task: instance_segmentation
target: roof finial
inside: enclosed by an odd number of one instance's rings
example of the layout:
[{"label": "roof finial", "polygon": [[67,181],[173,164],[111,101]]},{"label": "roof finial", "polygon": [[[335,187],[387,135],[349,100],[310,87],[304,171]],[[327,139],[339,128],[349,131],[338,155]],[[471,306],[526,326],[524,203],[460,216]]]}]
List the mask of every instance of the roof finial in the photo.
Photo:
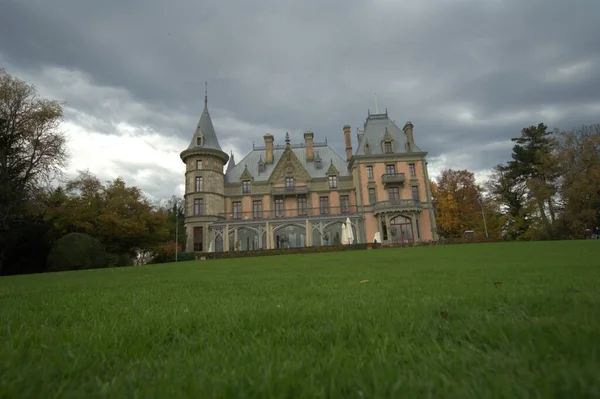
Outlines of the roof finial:
[{"label": "roof finial", "polygon": [[205,98],[204,100],[205,104],[205,108],[207,108],[207,81],[205,81]]}]

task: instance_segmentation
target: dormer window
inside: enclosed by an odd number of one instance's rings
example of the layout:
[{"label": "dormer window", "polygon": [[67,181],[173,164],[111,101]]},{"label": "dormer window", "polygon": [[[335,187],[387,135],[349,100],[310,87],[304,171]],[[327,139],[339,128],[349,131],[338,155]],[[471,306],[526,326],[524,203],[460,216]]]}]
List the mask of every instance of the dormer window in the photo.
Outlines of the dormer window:
[{"label": "dormer window", "polygon": [[383,152],[387,154],[392,153],[393,153],[393,138],[386,127],[382,142]]},{"label": "dormer window", "polygon": [[242,193],[245,194],[250,194],[251,190],[250,180],[244,180],[242,183]]},{"label": "dormer window", "polygon": [[385,143],[384,141],[384,152],[387,153],[391,153],[393,152],[392,147],[392,143],[390,141],[386,141]]},{"label": "dormer window", "polygon": [[264,173],[265,169],[265,165],[261,155],[258,162],[258,173]]},{"label": "dormer window", "polygon": [[202,146],[203,144],[202,136],[198,136],[196,142],[197,140],[197,146]]},{"label": "dormer window", "polygon": [[285,180],[285,188],[288,190],[293,190],[295,182],[293,177],[287,177]]},{"label": "dormer window", "polygon": [[367,143],[369,142],[365,143],[364,148],[365,154],[369,154],[371,153],[371,149],[369,143]]},{"label": "dormer window", "polygon": [[329,187],[330,189],[334,189],[338,187],[338,177],[335,175],[331,175],[333,176],[329,176]]}]

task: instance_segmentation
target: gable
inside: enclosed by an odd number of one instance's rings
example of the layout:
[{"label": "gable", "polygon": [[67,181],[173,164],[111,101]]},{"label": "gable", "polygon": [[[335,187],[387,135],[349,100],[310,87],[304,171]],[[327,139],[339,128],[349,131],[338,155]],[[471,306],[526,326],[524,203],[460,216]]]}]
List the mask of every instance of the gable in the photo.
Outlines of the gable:
[{"label": "gable", "polygon": [[327,175],[330,176],[336,175],[336,177],[339,173],[339,172],[335,166],[331,160],[331,162],[328,171],[327,170]]},{"label": "gable", "polygon": [[241,182],[242,181],[245,180],[253,180],[253,179],[247,168],[248,167],[245,167],[244,171],[240,177]]},{"label": "gable", "polygon": [[385,127],[385,131],[383,139],[384,142],[392,142],[394,140],[389,131],[387,127]]},{"label": "gable", "polygon": [[311,179],[309,174],[291,148],[287,147],[283,152],[269,178],[269,182],[273,182],[285,179],[287,177],[293,177],[299,181],[310,181]]}]

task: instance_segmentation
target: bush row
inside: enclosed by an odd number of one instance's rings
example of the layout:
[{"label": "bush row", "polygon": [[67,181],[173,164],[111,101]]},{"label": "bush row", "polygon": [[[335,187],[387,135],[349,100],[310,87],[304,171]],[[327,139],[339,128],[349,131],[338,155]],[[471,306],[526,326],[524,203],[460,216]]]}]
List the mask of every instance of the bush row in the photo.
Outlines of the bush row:
[{"label": "bush row", "polygon": [[504,242],[505,240],[501,238],[478,238],[474,237],[470,238],[465,238],[462,237],[458,238],[442,238],[438,241],[422,241],[415,243],[390,243],[390,242],[382,244],[383,248],[394,247],[412,247],[427,246],[450,245],[462,244],[485,243]]},{"label": "bush row", "polygon": [[359,250],[386,248],[409,247],[446,245],[474,243],[483,243],[500,242],[504,240],[496,238],[484,239],[486,238],[454,238],[452,239],[443,239],[439,241],[423,241],[415,243],[367,243],[347,245],[316,246],[306,247],[268,249],[264,249],[244,251],[185,253],[178,254],[178,261],[182,261],[204,259],[220,259],[245,257],[266,256],[290,254],[329,252]]},{"label": "bush row", "polygon": [[268,256],[290,254],[310,253],[329,252],[342,251],[365,250],[369,247],[374,249],[382,247],[380,244],[368,244],[364,243],[362,244],[341,245],[321,246],[300,247],[290,248],[265,249],[242,251],[199,253],[195,253],[195,259],[218,259],[233,258],[257,256]]}]

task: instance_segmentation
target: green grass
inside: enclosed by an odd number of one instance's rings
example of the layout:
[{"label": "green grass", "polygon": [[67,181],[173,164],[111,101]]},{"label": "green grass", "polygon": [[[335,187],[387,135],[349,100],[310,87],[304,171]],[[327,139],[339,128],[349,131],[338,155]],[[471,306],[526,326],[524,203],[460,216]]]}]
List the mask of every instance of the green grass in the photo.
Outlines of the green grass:
[{"label": "green grass", "polygon": [[512,243],[445,246],[249,258],[0,278],[0,398],[143,398],[208,397],[299,398],[338,397],[351,398],[600,398],[600,241]]}]

